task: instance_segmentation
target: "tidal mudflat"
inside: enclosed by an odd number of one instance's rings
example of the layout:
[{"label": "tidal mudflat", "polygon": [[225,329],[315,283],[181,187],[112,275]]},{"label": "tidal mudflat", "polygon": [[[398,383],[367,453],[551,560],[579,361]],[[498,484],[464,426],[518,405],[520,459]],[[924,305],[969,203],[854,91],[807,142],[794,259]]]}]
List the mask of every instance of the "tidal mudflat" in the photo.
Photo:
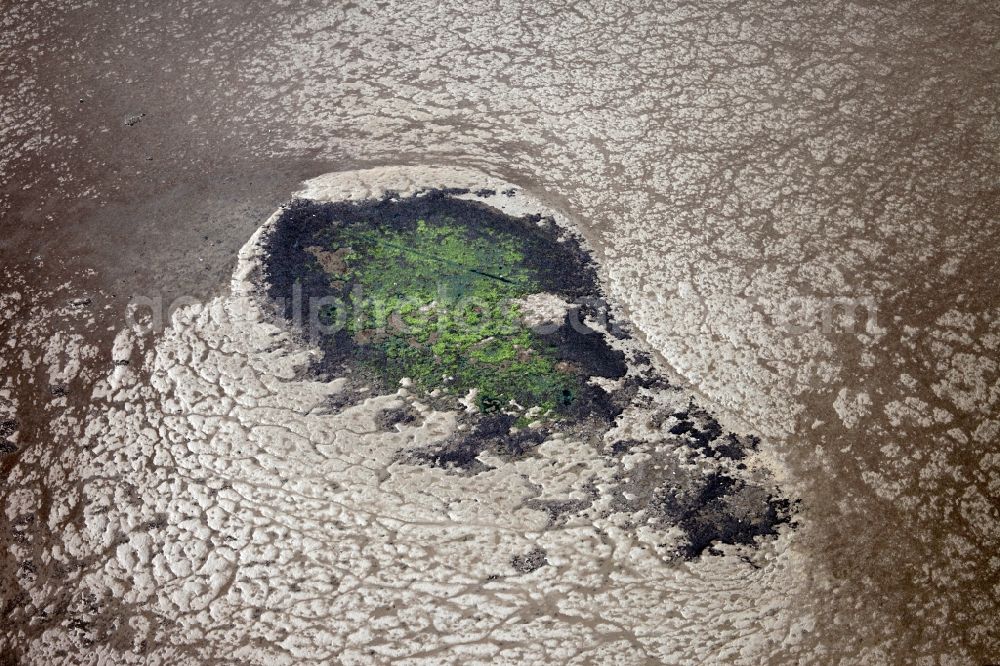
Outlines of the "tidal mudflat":
[{"label": "tidal mudflat", "polygon": [[[175,311],[171,328],[147,342],[133,329],[116,334],[113,369],[97,384],[74,459],[84,506],[80,522],[67,521],[46,556],[46,569],[73,573],[28,588],[40,604],[79,618],[23,642],[28,660],[60,659],[75,645],[116,660],[159,664],[184,659],[264,663],[340,660],[351,664],[402,657],[418,661],[587,659],[696,657],[706,647],[683,627],[726,635],[719,606],[778,602],[773,621],[802,622],[802,617],[779,604],[801,571],[792,549],[794,502],[783,493],[765,440],[727,428],[681,383],[667,376],[603,292],[599,269],[570,221],[508,184],[471,170],[391,168],[319,177],[255,233],[241,253],[229,294]],[[30,497],[14,495],[9,510],[30,517]]]},{"label": "tidal mudflat", "polygon": [[[169,0],[156,3],[25,0],[0,8],[0,474],[0,609],[0,657],[12,663],[501,662],[987,664],[1000,661],[996,608],[1000,606],[1000,364],[999,228],[1000,19],[984,1],[657,3],[441,0],[269,3]],[[513,218],[548,216],[595,261],[598,289],[611,311],[572,309],[616,355],[559,358],[563,344],[521,333],[516,346],[442,331],[457,345],[531,367],[529,385],[487,385],[476,367],[457,367],[426,330],[441,323],[429,309],[386,320],[385,329],[344,323],[354,352],[327,368],[338,294],[314,330],[282,314],[252,237],[274,211],[384,200],[400,204],[440,189]],[[552,290],[513,294],[546,276],[485,271],[514,281],[490,296],[466,274],[453,275],[484,299],[468,318],[501,303],[499,323],[542,327],[573,299]],[[395,229],[418,245],[439,231],[452,269],[504,259],[463,247],[428,214],[424,233]],[[405,332],[417,336],[395,366],[424,371],[403,387],[364,361]],[[332,238],[304,256],[337,272],[347,253]],[[427,164],[490,173],[465,179],[454,170],[405,176],[384,167]],[[698,491],[719,509],[684,518],[684,503]],[[654,492],[678,466],[683,498]],[[739,532],[734,495],[757,527]],[[358,261],[351,279],[384,285]],[[694,468],[733,480],[704,485]],[[335,171],[335,181],[300,183]],[[356,243],[363,253],[395,251]],[[610,429],[606,410],[623,410]]]}]

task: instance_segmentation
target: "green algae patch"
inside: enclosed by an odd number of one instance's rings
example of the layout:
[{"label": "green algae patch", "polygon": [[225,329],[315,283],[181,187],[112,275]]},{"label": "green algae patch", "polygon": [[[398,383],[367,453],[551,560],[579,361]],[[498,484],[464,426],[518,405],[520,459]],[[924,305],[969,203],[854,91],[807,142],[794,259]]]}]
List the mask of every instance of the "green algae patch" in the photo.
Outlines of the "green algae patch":
[{"label": "green algae patch", "polygon": [[[394,389],[405,378],[426,395],[463,399],[472,392],[480,412],[513,414],[521,425],[536,417],[568,413],[579,407],[580,395],[589,393],[585,382],[594,374],[621,376],[626,370],[620,355],[605,346],[601,336],[591,331],[572,331],[565,321],[555,331],[539,332],[523,323],[521,298],[546,291],[568,301],[599,295],[593,264],[577,242],[554,224],[537,216],[511,217],[480,204],[433,193],[406,199],[389,198],[376,202],[323,204],[299,201],[287,208],[271,238],[268,259],[271,295],[325,353],[318,367],[331,375],[358,374],[383,388]],[[589,332],[589,345],[577,344]],[[593,349],[593,354],[581,356],[580,349]]]},{"label": "green algae patch", "polygon": [[[487,229],[474,232],[449,217],[418,219],[410,229],[399,230],[353,226],[336,235],[329,248],[332,252],[344,251],[344,270],[332,278],[353,285],[350,312],[345,324],[357,345],[368,347],[368,369],[382,373],[389,384],[408,378],[424,391],[442,390],[461,396],[474,389],[479,408],[488,412],[510,407],[548,412],[572,401],[578,382],[574,373],[560,368],[555,346],[521,323],[521,311],[513,300],[539,291],[537,275],[526,264],[519,240],[511,234]],[[330,311],[325,318],[327,324],[336,313]]]}]

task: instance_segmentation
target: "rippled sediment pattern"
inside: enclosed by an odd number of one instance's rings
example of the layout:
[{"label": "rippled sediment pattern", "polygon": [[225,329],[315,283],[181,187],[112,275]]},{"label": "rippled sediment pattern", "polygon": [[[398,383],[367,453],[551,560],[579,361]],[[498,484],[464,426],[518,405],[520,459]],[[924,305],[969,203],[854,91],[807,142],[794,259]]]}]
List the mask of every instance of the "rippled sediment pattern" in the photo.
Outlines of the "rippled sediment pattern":
[{"label": "rippled sediment pattern", "polygon": [[[794,602],[802,622],[785,623],[739,591],[730,593],[719,619],[699,625],[709,611],[686,611],[670,625],[679,645],[729,645],[753,664],[760,653],[797,654],[816,644],[817,659],[873,663],[949,656],[960,663],[995,661],[1000,648],[991,618],[998,603],[997,433],[999,304],[991,277],[997,270],[999,21],[989,3],[924,1],[887,4],[664,3],[642,7],[620,3],[441,3],[235,6],[194,2],[96,7],[89,3],[16,3],[4,9],[3,54],[18,82],[5,82],[0,166],[12,182],[0,194],[16,260],[30,265],[3,277],[20,299],[2,325],[18,352],[2,354],[5,410],[15,409],[17,454],[5,454],[4,529],[16,543],[3,565],[4,604],[19,618],[7,624],[17,646],[86,630],[76,618],[47,603],[77,570],[49,555],[66,527],[82,521],[81,477],[73,465],[87,420],[59,421],[62,406],[113,365],[114,354],[102,308],[64,305],[79,296],[78,278],[41,309],[40,270],[62,284],[53,237],[101,271],[113,294],[124,277],[156,275],[186,287],[226,280],[234,251],[289,188],[275,186],[271,203],[244,204],[262,188],[261,169],[310,158],[296,178],[357,164],[473,163],[552,198],[580,219],[609,275],[607,285],[654,348],[694,386],[763,432],[788,434],[784,454],[810,516],[808,568],[818,580],[807,601]],[[863,313],[790,335],[785,320],[822,311],[840,297],[878,304],[877,325],[868,330]],[[120,466],[85,477],[121,485],[140,464],[123,455]],[[61,202],[109,204],[104,224]],[[63,348],[88,351],[90,361],[65,365]],[[48,248],[44,270],[35,268],[38,236]],[[87,565],[91,571],[118,549],[108,546]],[[205,211],[233,211],[223,225]],[[114,644],[130,650],[129,629]],[[194,358],[208,353],[192,342]]]},{"label": "rippled sediment pattern", "polygon": [[[433,404],[426,386],[373,391],[357,378],[316,377],[302,372],[316,363],[316,349],[269,311],[265,264],[282,211],[245,246],[229,295],[176,312],[171,329],[154,341],[123,330],[115,340],[113,371],[97,382],[92,404],[82,415],[70,409],[54,417],[56,431],[80,436],[73,454],[49,472],[51,484],[63,473],[87,480],[79,489],[82,515],[74,521],[59,501],[47,513],[52,541],[18,573],[24,604],[16,609],[22,654],[29,660],[55,660],[72,649],[145,664],[188,659],[229,663],[361,662],[394,658],[434,661],[691,658],[747,650],[748,643],[726,628],[736,615],[717,612],[731,603],[748,609],[765,598],[780,608],[804,574],[778,518],[788,505],[769,499],[775,482],[755,439],[725,434],[718,421],[694,405],[691,393],[666,381],[624,333],[594,332],[624,347],[617,353],[642,366],[590,389],[621,405],[612,416],[587,412],[523,427],[544,435],[517,452],[480,447],[475,468],[413,453],[446,446],[504,415]],[[402,169],[361,175],[377,200],[389,182],[399,189],[444,177],[470,184],[497,184],[476,172]],[[25,489],[6,507],[12,523],[30,526],[37,516],[26,466],[11,477]],[[319,180],[320,193],[349,195],[352,176]],[[784,650],[759,621],[752,632],[772,654]],[[538,212],[546,209],[517,194],[506,205]],[[27,556],[31,539],[14,543],[14,556]],[[774,622],[798,624],[803,618],[779,612]],[[510,441],[512,418],[495,435]],[[32,608],[47,609],[32,620],[24,614]],[[45,622],[51,612],[71,621]],[[31,621],[45,628],[32,637]]]}]

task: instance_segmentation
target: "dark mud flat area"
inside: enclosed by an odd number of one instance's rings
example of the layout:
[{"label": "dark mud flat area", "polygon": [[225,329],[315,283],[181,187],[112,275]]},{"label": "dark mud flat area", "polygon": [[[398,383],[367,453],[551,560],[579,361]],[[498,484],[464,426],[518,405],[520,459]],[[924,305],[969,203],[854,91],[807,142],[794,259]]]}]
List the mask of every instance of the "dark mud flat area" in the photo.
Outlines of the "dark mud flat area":
[{"label": "dark mud flat area", "polygon": [[[417,390],[437,408],[458,410],[466,430],[440,445],[406,452],[400,460],[474,475],[495,468],[479,458],[486,453],[507,461],[523,458],[558,431],[585,439],[613,464],[640,442],[606,441],[604,436],[633,404],[650,402],[650,391],[672,389],[628,332],[629,323],[615,319],[599,282],[597,266],[579,238],[539,215],[510,216],[477,201],[455,197],[468,191],[442,189],[407,197],[390,194],[379,200],[324,203],[301,200],[286,205],[265,240],[264,287],[278,319],[290,324],[323,351],[308,370],[319,379],[349,378],[353,386],[373,389],[347,392],[354,399],[337,403],[337,410],[377,393],[394,391],[401,380],[414,381]],[[689,537],[677,554],[689,559],[714,550],[713,543],[752,545],[792,521],[792,502],[746,476],[743,460],[757,448],[757,438],[724,431],[716,418],[692,402],[685,411],[651,413],[650,426],[664,435],[660,441],[644,442],[664,472],[622,475],[612,503],[617,510],[652,512],[662,529],[678,525]],[[540,293],[557,298],[567,306],[556,322],[528,327],[516,299]],[[534,503],[557,523],[591,510],[592,501]],[[387,429],[408,418],[402,411],[385,419]],[[618,383],[612,391],[590,381],[594,377]],[[694,473],[678,463],[679,458],[702,465]],[[476,409],[462,409],[467,393]]]}]

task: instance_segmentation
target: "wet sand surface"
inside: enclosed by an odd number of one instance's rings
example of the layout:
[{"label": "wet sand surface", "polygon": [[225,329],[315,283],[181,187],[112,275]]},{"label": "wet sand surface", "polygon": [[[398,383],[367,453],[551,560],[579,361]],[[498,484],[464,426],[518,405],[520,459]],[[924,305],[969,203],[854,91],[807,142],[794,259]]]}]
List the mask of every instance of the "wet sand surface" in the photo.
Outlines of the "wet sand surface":
[{"label": "wet sand surface", "polygon": [[[995,617],[1000,606],[1000,300],[995,281],[1000,262],[1000,16],[990,3],[686,4],[309,3],[245,6],[239,3],[25,3],[0,9],[2,278],[0,421],[4,502],[0,652],[9,663],[117,663],[500,662],[989,663],[1000,659]],[[381,432],[370,414],[317,414],[332,388],[311,382],[297,370],[310,351],[260,325],[231,329],[219,312],[246,308],[237,258],[254,233],[306,180],[324,173],[402,164],[467,166],[503,179],[578,228],[597,258],[604,287],[669,373],[734,431],[757,433],[767,465],[798,504],[797,527],[753,549],[677,563],[643,548],[643,534],[585,522],[550,530],[545,513],[516,505],[521,487],[573,491],[574,459],[593,471],[597,459],[569,444],[553,453],[551,478],[532,467],[489,482],[403,469],[387,457],[410,434]],[[166,332],[132,334],[123,314],[136,296],[193,299]],[[356,191],[378,191],[362,177]]]}]

